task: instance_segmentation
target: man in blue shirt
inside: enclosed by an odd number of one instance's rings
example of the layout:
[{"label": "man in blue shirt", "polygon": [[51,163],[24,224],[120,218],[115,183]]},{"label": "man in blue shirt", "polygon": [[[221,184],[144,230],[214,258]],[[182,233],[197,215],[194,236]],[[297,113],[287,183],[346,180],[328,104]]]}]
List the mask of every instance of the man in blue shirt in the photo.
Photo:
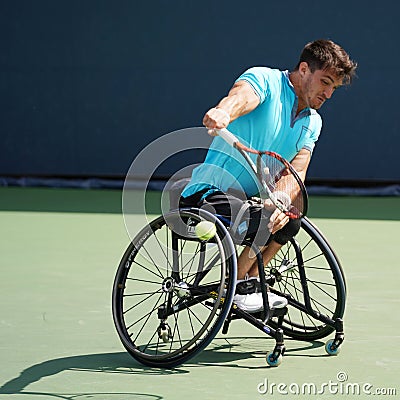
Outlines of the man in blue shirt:
[{"label": "man in blue shirt", "polygon": [[[322,121],[317,111],[339,86],[350,83],[355,73],[356,65],[339,45],[329,40],[317,40],[306,45],[301,54],[298,64],[292,72],[262,67],[250,68],[238,78],[227,96],[205,114],[203,123],[211,135],[215,136],[214,129],[228,128],[245,144],[255,149],[274,151],[289,160],[304,182],[314,147],[321,131]],[[210,147],[204,163],[194,170],[191,180],[182,193],[181,204],[207,208],[234,221],[245,199],[258,194],[257,183],[233,149],[217,136]],[[262,248],[263,259],[265,266],[283,245],[299,231],[300,221],[292,220],[278,210],[271,211],[271,203],[267,200],[263,207],[250,208],[247,227],[247,235],[251,237],[257,231],[264,230],[268,234]],[[238,262],[238,289],[234,301],[241,308],[250,312],[258,311],[262,306],[262,297],[257,288],[258,268],[254,257],[247,246],[240,255]],[[287,303],[285,298],[269,293],[269,301],[272,308],[284,307]]]}]

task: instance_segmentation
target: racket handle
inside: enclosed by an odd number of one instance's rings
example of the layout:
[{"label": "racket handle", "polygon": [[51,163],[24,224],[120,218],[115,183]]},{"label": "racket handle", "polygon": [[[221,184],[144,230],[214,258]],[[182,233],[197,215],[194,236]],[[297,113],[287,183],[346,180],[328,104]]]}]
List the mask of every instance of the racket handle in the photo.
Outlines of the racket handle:
[{"label": "racket handle", "polygon": [[239,139],[232,133],[225,128],[221,129],[216,129],[215,132],[230,145],[233,147],[234,147],[235,143],[239,142]]}]

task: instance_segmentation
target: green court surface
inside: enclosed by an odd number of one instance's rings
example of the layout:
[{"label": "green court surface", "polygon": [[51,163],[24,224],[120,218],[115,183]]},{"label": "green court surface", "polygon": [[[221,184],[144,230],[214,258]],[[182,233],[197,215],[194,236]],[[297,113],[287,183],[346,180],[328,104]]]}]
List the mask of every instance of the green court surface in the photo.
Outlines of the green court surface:
[{"label": "green court surface", "polygon": [[[310,218],[322,231],[339,256],[345,271],[348,289],[348,298],[345,316],[345,341],[338,357],[325,356],[324,341],[306,342],[286,340],[287,351],[281,367],[271,368],[265,364],[265,354],[274,348],[274,341],[243,321],[234,321],[227,336],[219,334],[205,351],[179,368],[168,370],[145,367],[139,364],[124,351],[114,328],[111,312],[111,292],[114,275],[123,252],[129,241],[121,212],[121,193],[117,191],[29,188],[0,188],[0,262],[1,269],[0,292],[1,299],[0,326],[0,399],[97,399],[111,400],[248,399],[280,399],[377,398],[399,398],[400,343],[400,283],[399,258],[400,198],[311,197]],[[157,216],[157,192],[148,197],[148,210]],[[138,229],[147,222],[139,209],[135,219]]]}]

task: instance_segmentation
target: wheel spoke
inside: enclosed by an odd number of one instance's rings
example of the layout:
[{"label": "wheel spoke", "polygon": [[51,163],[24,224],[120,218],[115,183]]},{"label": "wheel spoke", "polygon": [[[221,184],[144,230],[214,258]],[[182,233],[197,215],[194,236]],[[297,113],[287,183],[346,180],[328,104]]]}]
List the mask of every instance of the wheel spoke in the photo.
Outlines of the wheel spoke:
[{"label": "wheel spoke", "polygon": [[[333,326],[320,321],[318,315],[332,319],[343,316],[345,299],[344,286],[344,279],[342,275],[340,265],[325,239],[313,225],[307,220],[302,220],[302,229],[294,240],[289,241],[287,245],[283,246],[267,267],[266,273],[271,275],[269,268],[275,267],[279,272],[281,266],[283,271],[277,282],[273,285],[271,291],[275,287],[281,293],[293,299],[292,308],[289,303],[288,313],[285,317],[282,328],[286,334],[300,340],[315,340],[324,337],[334,330]],[[305,311],[304,284],[307,284],[310,304],[316,315],[310,314]],[[289,260],[291,269],[285,273],[283,263]],[[304,265],[305,282],[302,282],[300,271],[301,265]],[[302,260],[297,260],[298,254],[302,255]],[[295,307],[298,302],[302,307]]]},{"label": "wheel spoke", "polygon": [[[227,232],[219,227],[212,243],[204,243],[173,230],[172,226],[177,226],[178,220],[193,226],[201,218],[191,211],[171,212],[168,218],[160,217],[153,221],[134,238],[130,247],[125,253],[116,276],[113,293],[113,314],[119,335],[132,356],[142,363],[152,366],[174,366],[194,355],[208,344],[220,329],[230,309],[229,301],[211,305],[212,291],[221,293],[225,284],[231,285],[231,280],[236,279],[236,260],[233,256],[223,260],[222,254],[234,254],[234,248]],[[166,220],[170,223],[167,227]]]},{"label": "wheel spoke", "polygon": [[[139,302],[125,310],[124,313],[125,314],[137,307],[137,306],[142,305],[143,305],[144,302],[149,299],[155,295],[160,293],[161,291],[161,289],[157,291],[152,293],[145,298],[140,300],[140,302]],[[125,295],[124,297],[126,297]]]},{"label": "wheel spoke", "polygon": [[159,278],[164,279],[164,276],[160,273],[162,272],[158,270],[159,273],[158,274],[150,269],[151,268],[147,267],[135,260],[135,265],[136,265],[147,271],[152,274]]}]

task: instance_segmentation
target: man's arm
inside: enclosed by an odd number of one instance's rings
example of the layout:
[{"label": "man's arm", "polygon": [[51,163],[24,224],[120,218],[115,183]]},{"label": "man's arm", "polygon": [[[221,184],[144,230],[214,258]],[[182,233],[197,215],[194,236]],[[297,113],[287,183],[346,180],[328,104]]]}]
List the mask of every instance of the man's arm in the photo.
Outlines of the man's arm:
[{"label": "man's arm", "polygon": [[309,150],[302,148],[293,159],[291,162],[292,165],[304,183],[306,177],[306,173],[311,159],[311,154]]},{"label": "man's arm", "polygon": [[226,128],[231,121],[254,110],[260,104],[260,99],[250,84],[245,81],[237,81],[234,85],[226,97],[221,100],[216,107],[210,109],[205,115],[203,119],[203,124],[209,129],[219,129]]},{"label": "man's arm", "polygon": [[[311,158],[311,154],[309,150],[305,149],[301,149],[293,159],[291,162],[291,164],[299,175],[303,182],[305,181],[306,174]],[[272,234],[283,228],[289,221],[289,217],[284,214],[277,209],[271,214],[270,220],[268,224],[268,228]],[[272,203],[268,198],[264,203],[264,206],[268,209],[274,210],[275,208]]]}]

